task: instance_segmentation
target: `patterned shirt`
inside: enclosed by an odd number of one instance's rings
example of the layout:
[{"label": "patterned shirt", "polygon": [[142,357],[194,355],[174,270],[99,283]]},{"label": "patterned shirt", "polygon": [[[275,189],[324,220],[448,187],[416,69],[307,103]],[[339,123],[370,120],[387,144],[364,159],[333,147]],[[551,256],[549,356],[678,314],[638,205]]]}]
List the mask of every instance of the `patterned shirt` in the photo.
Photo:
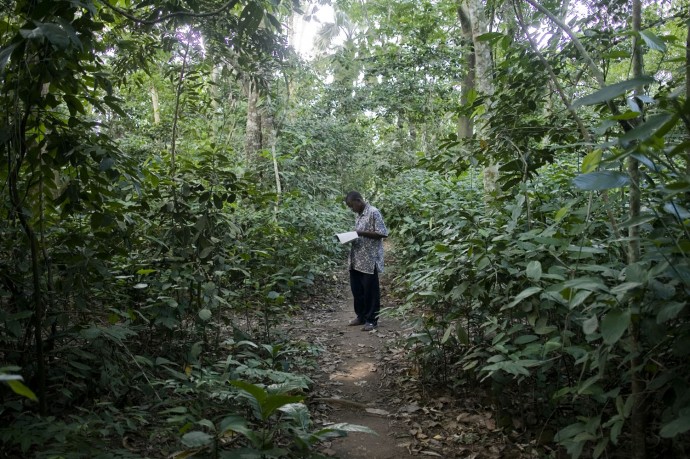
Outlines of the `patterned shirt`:
[{"label": "patterned shirt", "polygon": [[[384,269],[384,256],[383,243],[382,239],[376,239],[364,237],[359,237],[352,242],[349,259],[349,264],[350,268],[363,273],[374,274],[375,267],[378,273],[382,273]],[[378,209],[368,204],[366,204],[361,214],[356,215],[355,220],[355,231],[361,231],[374,232],[388,237],[388,231],[384,223],[382,215]]]}]

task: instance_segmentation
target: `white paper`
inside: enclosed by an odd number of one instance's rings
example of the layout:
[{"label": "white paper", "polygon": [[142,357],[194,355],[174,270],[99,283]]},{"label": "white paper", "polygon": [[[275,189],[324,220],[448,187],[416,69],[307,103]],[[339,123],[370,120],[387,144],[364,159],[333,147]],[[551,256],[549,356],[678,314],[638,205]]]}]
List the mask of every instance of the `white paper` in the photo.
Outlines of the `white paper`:
[{"label": "white paper", "polygon": [[344,244],[358,238],[357,232],[356,231],[352,231],[350,232],[341,233],[334,235],[341,244]]}]

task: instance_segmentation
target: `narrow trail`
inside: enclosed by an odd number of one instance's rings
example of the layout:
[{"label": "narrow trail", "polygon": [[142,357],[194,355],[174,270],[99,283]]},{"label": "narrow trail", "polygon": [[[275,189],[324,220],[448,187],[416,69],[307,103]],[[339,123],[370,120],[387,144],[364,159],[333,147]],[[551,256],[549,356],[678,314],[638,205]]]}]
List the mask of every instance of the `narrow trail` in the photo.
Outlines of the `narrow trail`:
[{"label": "narrow trail", "polygon": [[[346,437],[322,444],[318,449],[323,455],[345,459],[386,459],[420,457],[491,459],[519,459],[536,457],[530,445],[519,445],[498,426],[495,411],[471,391],[462,394],[447,392],[430,393],[417,381],[416,368],[406,357],[399,341],[411,331],[404,329],[399,321],[384,317],[375,331],[363,332],[360,326],[347,326],[354,313],[346,271],[337,274],[335,288],[314,298],[302,308],[302,316],[290,324],[290,334],[296,339],[308,342],[319,350],[318,365],[308,376],[315,382],[308,401],[313,420],[320,425],[348,423],[369,427],[378,434],[352,432]],[[393,306],[396,299],[389,292],[388,273],[382,276],[382,307]]]},{"label": "narrow trail", "polygon": [[348,326],[348,321],[354,317],[351,295],[348,284],[343,281],[325,304],[315,305],[307,312],[310,317],[308,329],[301,330],[305,338],[320,348],[319,367],[312,377],[315,383],[315,392],[310,398],[312,412],[318,413],[322,423],[350,423],[368,427],[378,434],[351,432],[347,437],[335,440],[323,446],[322,453],[326,455],[346,459],[352,458],[385,459],[412,457],[404,438],[409,436],[396,415],[401,401],[388,387],[391,376],[387,363],[397,360],[392,344],[399,338],[402,332],[399,322],[389,319],[381,319],[378,329],[372,332],[361,331],[362,326]]}]

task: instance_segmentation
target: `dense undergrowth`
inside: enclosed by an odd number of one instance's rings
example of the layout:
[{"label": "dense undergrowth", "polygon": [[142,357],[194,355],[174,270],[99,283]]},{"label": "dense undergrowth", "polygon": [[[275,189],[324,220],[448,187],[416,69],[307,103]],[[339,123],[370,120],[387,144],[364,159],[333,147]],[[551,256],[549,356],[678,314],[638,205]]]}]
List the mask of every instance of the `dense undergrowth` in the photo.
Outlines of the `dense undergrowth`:
[{"label": "dense undergrowth", "polygon": [[[626,207],[616,195],[603,196],[579,190],[571,183],[577,169],[565,162],[542,168],[530,187],[508,194],[485,197],[475,174],[452,179],[435,173],[418,171],[405,174],[386,192],[381,206],[398,241],[399,283],[408,294],[405,306],[390,313],[402,315],[418,331],[406,340],[411,358],[420,366],[421,383],[448,387],[461,392],[483,389],[498,409],[499,425],[509,429],[522,425],[537,443],[559,442],[572,456],[613,454],[630,444],[631,385],[636,377],[643,385],[649,443],[655,445],[655,457],[683,457],[688,451],[686,428],[689,402],[687,359],[690,341],[686,304],[688,295],[687,222],[669,207],[666,189],[649,190],[644,214],[639,220],[621,222],[621,226],[641,224],[644,256],[637,262],[628,264],[625,254],[625,238],[611,229],[608,211]],[[636,335],[631,334],[633,322],[638,325]]]},{"label": "dense undergrowth", "polygon": [[[177,458],[196,453],[221,457],[308,457],[315,442],[346,431],[349,426],[336,426],[320,431],[312,426],[305,405],[299,403],[311,383],[302,373],[317,350],[298,342],[289,342],[275,330],[275,324],[290,314],[297,296],[302,295],[341,258],[341,248],[325,235],[343,227],[344,208],[287,195],[283,196],[280,210],[274,212],[273,197],[247,192],[230,201],[225,195],[219,206],[214,194],[204,198],[208,185],[202,182],[193,187],[183,184],[180,189],[182,211],[165,203],[169,196],[160,196],[160,187],[141,187],[123,220],[149,222],[150,227],[129,226],[102,235],[100,226],[70,219],[44,233],[46,247],[60,248],[50,252],[51,284],[47,294],[50,306],[44,319],[50,331],[45,349],[47,406],[40,415],[29,387],[37,385],[31,349],[32,316],[21,312],[31,275],[22,266],[24,259],[8,255],[22,247],[3,237],[4,285],[2,300],[3,361],[15,364],[2,370],[8,379],[11,374],[29,375],[25,385],[15,383],[16,395],[6,386],[2,387],[2,457],[140,457],[144,451],[154,457],[178,452]],[[305,211],[319,219],[304,219]],[[70,244],[58,242],[68,236]]]}]

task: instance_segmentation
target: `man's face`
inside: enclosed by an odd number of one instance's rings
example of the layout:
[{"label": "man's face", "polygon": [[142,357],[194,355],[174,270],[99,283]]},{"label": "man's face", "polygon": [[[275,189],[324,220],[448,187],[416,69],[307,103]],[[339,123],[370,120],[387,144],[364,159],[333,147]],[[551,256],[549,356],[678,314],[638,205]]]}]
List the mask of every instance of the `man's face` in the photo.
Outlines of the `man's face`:
[{"label": "man's face", "polygon": [[365,206],[364,202],[358,199],[354,199],[346,202],[347,205],[353,212],[360,213],[362,212]]}]

